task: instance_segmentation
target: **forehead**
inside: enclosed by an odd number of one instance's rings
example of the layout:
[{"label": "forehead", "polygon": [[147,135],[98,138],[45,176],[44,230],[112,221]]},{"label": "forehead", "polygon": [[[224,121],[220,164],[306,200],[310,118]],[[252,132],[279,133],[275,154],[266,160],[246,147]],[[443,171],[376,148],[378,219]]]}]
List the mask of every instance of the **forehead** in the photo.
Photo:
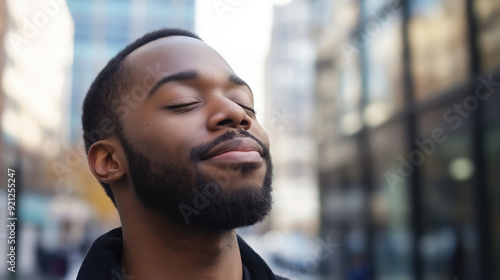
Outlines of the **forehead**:
[{"label": "forehead", "polygon": [[197,70],[203,73],[209,74],[214,71],[218,71],[226,73],[233,73],[232,69],[219,53],[202,41],[194,38],[183,36],[172,36],[155,40],[144,45],[135,50],[127,56],[126,60],[132,67],[135,74],[151,75],[154,68],[154,78],[158,79],[164,76],[182,71]]}]

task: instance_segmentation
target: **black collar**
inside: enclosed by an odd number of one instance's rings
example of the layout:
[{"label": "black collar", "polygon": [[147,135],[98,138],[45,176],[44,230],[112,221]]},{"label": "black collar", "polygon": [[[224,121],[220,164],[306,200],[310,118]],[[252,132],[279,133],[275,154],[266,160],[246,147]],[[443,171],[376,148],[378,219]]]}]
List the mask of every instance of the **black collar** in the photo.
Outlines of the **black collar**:
[{"label": "black collar", "polygon": [[[122,228],[116,228],[101,236],[94,242],[87,254],[78,273],[77,280],[133,280],[135,277],[128,275],[126,270],[120,267],[122,252]],[[255,280],[266,280],[285,279],[275,275],[264,261],[243,239],[238,236],[238,243],[243,264],[247,269],[250,275],[250,279]]]}]

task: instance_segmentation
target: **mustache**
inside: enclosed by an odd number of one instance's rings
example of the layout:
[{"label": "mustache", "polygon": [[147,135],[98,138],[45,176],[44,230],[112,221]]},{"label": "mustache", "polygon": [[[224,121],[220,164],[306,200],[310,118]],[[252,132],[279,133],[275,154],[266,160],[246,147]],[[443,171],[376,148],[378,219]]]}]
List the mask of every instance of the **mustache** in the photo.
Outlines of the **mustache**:
[{"label": "mustache", "polygon": [[263,158],[269,158],[270,154],[269,151],[262,142],[246,130],[240,129],[236,131],[234,130],[228,131],[223,134],[219,136],[215,139],[207,143],[201,144],[191,149],[190,154],[190,161],[194,162],[199,161],[211,150],[215,147],[225,142],[238,138],[245,138],[247,137],[253,139],[262,148],[263,154]]}]

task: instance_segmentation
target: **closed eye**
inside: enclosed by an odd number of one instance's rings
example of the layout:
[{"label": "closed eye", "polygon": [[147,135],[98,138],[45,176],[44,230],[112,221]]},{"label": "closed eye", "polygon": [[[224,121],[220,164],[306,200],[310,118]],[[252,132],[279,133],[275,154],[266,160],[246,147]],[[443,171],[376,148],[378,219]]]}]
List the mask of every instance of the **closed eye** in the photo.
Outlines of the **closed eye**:
[{"label": "closed eye", "polygon": [[199,101],[195,101],[193,102],[178,104],[170,105],[163,108],[167,109],[176,109],[188,107],[199,103]]},{"label": "closed eye", "polygon": [[254,116],[256,115],[256,111],[252,108],[239,104],[237,104],[246,110],[250,111],[253,115]]}]

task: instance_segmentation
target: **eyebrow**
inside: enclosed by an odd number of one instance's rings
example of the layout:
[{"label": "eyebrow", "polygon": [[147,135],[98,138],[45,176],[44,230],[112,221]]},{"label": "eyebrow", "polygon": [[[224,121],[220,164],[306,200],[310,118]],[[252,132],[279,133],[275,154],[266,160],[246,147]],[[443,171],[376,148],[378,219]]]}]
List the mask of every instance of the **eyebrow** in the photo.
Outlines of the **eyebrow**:
[{"label": "eyebrow", "polygon": [[[189,81],[198,79],[200,77],[200,73],[196,70],[188,70],[190,71],[185,71],[172,74],[164,77],[159,80],[153,85],[149,91],[149,95],[152,95],[163,85],[170,82]],[[229,82],[235,85],[243,86],[247,87],[251,94],[254,95],[250,87],[244,80],[237,76],[233,74],[229,74],[228,78]]]},{"label": "eyebrow", "polygon": [[236,85],[244,86],[248,88],[248,89],[252,94],[253,96],[253,92],[249,85],[242,79],[239,77],[233,74],[229,74],[229,78],[228,76],[230,82]]},{"label": "eyebrow", "polygon": [[152,87],[149,91],[150,95],[154,94],[158,89],[158,88],[167,83],[177,81],[186,81],[198,79],[200,75],[198,71],[194,70],[189,70],[191,71],[186,71],[180,72],[166,76],[157,81]]}]

